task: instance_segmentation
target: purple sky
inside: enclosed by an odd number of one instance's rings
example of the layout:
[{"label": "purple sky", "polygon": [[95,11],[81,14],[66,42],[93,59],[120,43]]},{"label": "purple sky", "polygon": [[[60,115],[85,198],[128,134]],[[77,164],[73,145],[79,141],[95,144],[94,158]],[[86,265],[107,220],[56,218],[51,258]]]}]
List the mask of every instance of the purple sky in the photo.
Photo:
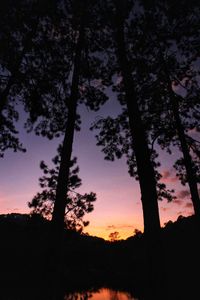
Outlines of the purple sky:
[{"label": "purple sky", "polygon": [[[135,229],[143,230],[143,221],[138,182],[129,176],[125,159],[123,159],[113,162],[105,161],[100,148],[96,146],[95,132],[88,131],[90,126],[97,116],[114,115],[119,111],[119,104],[112,97],[105,106],[100,111],[96,113],[88,111],[85,107],[81,108],[82,121],[81,132],[76,132],[73,150],[74,152],[73,156],[77,156],[80,169],[80,175],[83,184],[77,191],[81,193],[93,191],[97,193],[97,200],[94,206],[94,211],[86,216],[85,219],[90,221],[90,225],[86,227],[85,232],[102,237],[107,238],[111,232],[118,231],[121,238],[125,238],[133,234]],[[37,137],[33,134],[27,134],[21,130],[21,139],[27,149],[27,153],[14,153],[11,151],[7,151],[4,158],[0,160],[1,165],[0,180],[0,213],[23,212],[29,212],[27,204],[40,189],[38,183],[38,179],[42,174],[39,164],[42,159],[49,164],[55,155],[59,140],[50,141],[44,138]],[[178,182],[172,167],[172,160],[174,155],[170,156],[162,152],[160,158],[162,166],[163,181],[168,184],[168,188],[176,188],[178,198],[172,204],[165,201],[159,203],[161,223],[162,225],[169,220],[176,220],[179,215],[188,215],[193,212],[189,195],[186,187],[181,186]],[[22,116],[19,123],[19,129],[23,121]]]}]

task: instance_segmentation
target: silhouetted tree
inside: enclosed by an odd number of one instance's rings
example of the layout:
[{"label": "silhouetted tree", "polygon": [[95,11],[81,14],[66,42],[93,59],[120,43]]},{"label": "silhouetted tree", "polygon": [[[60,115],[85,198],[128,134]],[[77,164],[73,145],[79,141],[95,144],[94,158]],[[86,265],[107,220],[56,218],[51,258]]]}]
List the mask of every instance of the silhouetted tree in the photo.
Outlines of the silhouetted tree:
[{"label": "silhouetted tree", "polygon": [[[54,1],[48,2],[48,10],[47,8],[47,0],[39,1],[24,0],[16,1],[11,0],[7,1],[1,1],[0,7],[0,40],[1,44],[0,57],[0,156],[3,157],[3,154],[6,149],[11,148],[15,151],[25,151],[17,136],[18,133],[16,129],[15,124],[19,117],[19,110],[18,105],[22,102],[31,101],[27,98],[33,97],[33,87],[36,80],[39,76],[39,64],[41,58],[38,45],[45,28],[48,28],[48,14],[50,18]],[[32,99],[32,106],[35,106],[35,111],[37,110],[36,105],[36,99]]]},{"label": "silhouetted tree", "polygon": [[119,240],[120,237],[119,232],[115,231],[116,232],[113,232],[109,234],[109,238],[111,242],[115,242],[115,241]]},{"label": "silhouetted tree", "polygon": [[[48,137],[50,139],[66,132],[63,147],[63,153],[61,160],[60,172],[58,177],[57,198],[53,215],[53,219],[59,226],[63,226],[64,207],[61,195],[65,194],[65,188],[63,183],[67,177],[69,167],[73,141],[74,129],[79,129],[80,121],[77,111],[77,101],[84,103],[91,109],[97,110],[99,105],[105,102],[107,98],[103,91],[109,79],[104,70],[102,60],[97,53],[100,46],[100,31],[98,9],[99,1],[52,1],[45,6],[45,1],[38,6],[37,1],[33,3],[25,0],[12,10],[8,8],[9,13],[15,16],[14,12],[21,10],[25,2],[25,22],[23,18],[19,23],[20,29],[15,31],[11,23],[9,29],[13,29],[14,33],[8,40],[16,44],[16,57],[13,68],[16,70],[17,74],[11,72],[6,64],[8,58],[4,58],[2,65],[6,72],[9,73],[7,81],[12,81],[12,85],[7,82],[3,85],[3,92],[6,92],[5,100],[9,95],[13,86],[18,86],[17,92],[12,100],[21,99],[29,116],[25,126],[28,132],[34,130],[36,134]],[[18,25],[18,14],[17,14],[14,20]],[[97,34],[94,36],[94,21]],[[3,55],[10,45],[4,48]],[[14,37],[19,35],[19,41]],[[26,6],[30,7],[28,11]]]},{"label": "silhouetted tree", "polygon": [[[91,193],[82,195],[74,191],[77,188],[81,186],[81,180],[78,176],[79,169],[76,165],[76,157],[71,161],[69,177],[68,188],[69,193],[65,196],[65,224],[66,228],[82,232],[83,228],[89,224],[89,222],[84,220],[84,216],[85,214],[93,211],[93,203],[96,199],[96,194],[92,192]],[[50,168],[46,165],[44,161],[41,161],[40,166],[43,171],[44,175],[43,177],[39,178],[40,187],[42,188],[42,191],[37,193],[32,200],[32,201],[27,204],[32,209],[31,213],[41,215],[45,218],[50,219],[52,218],[53,206],[56,196],[56,189],[57,185],[59,168],[60,160],[61,146],[58,149],[58,155],[53,158],[52,161],[55,167]]]},{"label": "silhouetted tree", "polygon": [[[168,152],[171,153],[170,146],[177,146],[184,156],[175,163],[175,167],[178,171],[178,175],[184,185],[188,181],[195,214],[200,217],[200,201],[198,193],[198,186],[197,186],[199,170],[199,158],[198,160],[199,147],[196,141],[187,133],[191,130],[199,130],[199,105],[198,101],[199,89],[199,85],[197,81],[197,73],[195,65],[197,61],[196,47],[192,47],[198,42],[197,34],[192,30],[187,31],[189,26],[198,26],[199,19],[198,15],[199,9],[196,5],[185,6],[185,1],[181,2],[181,6],[185,11],[184,18],[178,14],[174,12],[174,4],[169,2],[164,4],[160,4],[155,7],[147,6],[145,13],[146,30],[145,35],[152,50],[156,55],[158,61],[151,66],[151,71],[154,75],[156,79],[152,88],[158,92],[155,93],[150,91],[153,100],[157,109],[157,116],[151,120],[154,127],[154,136],[158,141],[162,148],[167,148]],[[162,26],[157,27],[158,21],[158,17]],[[160,104],[157,100],[155,96],[160,98]],[[190,46],[190,40],[194,42]],[[192,157],[196,158],[196,162]]]},{"label": "silhouetted tree", "polygon": [[[98,64],[100,67],[101,61],[95,53],[98,49],[98,44],[95,46],[95,40],[93,40],[94,44],[91,44],[92,39],[94,39],[92,25],[95,21],[98,27],[98,17],[96,18],[95,11],[97,8],[98,1],[73,1],[71,8],[69,4],[62,10],[67,12],[68,16],[70,11],[72,15],[69,24],[64,23],[64,26],[70,25],[70,29],[65,27],[66,32],[70,32],[75,38],[76,42],[74,46],[71,69],[66,80],[68,80],[68,93],[66,98],[67,108],[67,119],[65,127],[65,135],[62,147],[61,157],[55,203],[54,202],[53,216],[52,220],[55,226],[60,231],[63,227],[65,207],[65,199],[68,189],[68,185],[69,171],[71,160],[74,132],[78,125],[77,120],[78,120],[77,109],[78,102],[85,102],[87,106],[94,110],[98,109],[99,104],[104,103],[107,98],[103,92],[101,87],[95,81],[95,79],[100,79],[102,72],[97,70]],[[67,47],[68,40],[64,39]]]},{"label": "silhouetted tree", "polygon": [[[162,260],[161,253],[164,255],[160,237],[160,224],[158,206],[158,199],[166,194],[159,195],[157,188],[160,175],[155,168],[160,165],[156,161],[157,153],[151,149],[150,133],[150,128],[152,120],[148,115],[149,107],[152,103],[147,98],[143,98],[144,94],[142,92],[148,78],[147,74],[149,71],[145,63],[147,55],[145,52],[143,36],[144,32],[140,32],[140,17],[138,14],[142,8],[137,7],[133,1],[107,1],[110,11],[110,22],[108,26],[111,34],[110,51],[114,62],[109,65],[113,70],[113,77],[117,78],[117,83],[113,88],[118,94],[118,99],[122,105],[123,109],[122,115],[114,121],[108,117],[106,121],[101,123],[104,126],[100,132],[100,136],[98,141],[103,147],[107,159],[119,158],[125,153],[128,157],[128,162],[130,170],[138,179],[140,185],[144,224],[144,229],[146,245],[146,251],[147,281],[154,282],[159,285],[161,282],[159,274],[165,275],[165,268],[160,265]],[[165,186],[161,184],[160,189],[165,189]],[[110,149],[107,145],[111,146]]]},{"label": "silhouetted tree", "polygon": [[[104,90],[110,79],[104,71],[104,64],[98,53],[98,48],[101,42],[99,37],[101,30],[99,23],[98,8],[99,1],[81,1],[77,0],[71,1],[63,1],[59,1],[55,13],[55,22],[49,25],[51,29],[41,37],[41,41],[45,44],[47,38],[47,50],[44,57],[47,57],[44,70],[47,70],[47,78],[43,77],[44,71],[41,72],[41,80],[36,80],[34,85],[35,99],[39,99],[39,107],[42,111],[37,112],[37,100],[36,105],[32,105],[32,101],[26,103],[28,113],[33,112],[29,117],[26,125],[29,131],[34,130],[36,134],[52,138],[64,134],[58,172],[55,196],[53,204],[52,221],[52,237],[51,244],[55,265],[55,282],[56,294],[60,287],[63,265],[63,239],[66,204],[66,197],[69,197],[70,172],[74,134],[75,130],[80,130],[80,117],[77,111],[78,105],[83,103],[89,108],[96,111],[107,99]],[[91,206],[89,204],[95,195],[84,195],[80,204],[80,197],[76,198],[77,204],[85,205],[88,212]],[[77,207],[77,215],[81,216],[83,211]],[[41,63],[43,67],[43,59]]]},{"label": "silhouetted tree", "polygon": [[[105,159],[113,161],[114,159],[119,159],[123,156],[125,156],[127,160],[129,174],[137,180],[139,179],[138,177],[136,161],[133,147],[132,147],[130,131],[129,132],[128,118],[126,112],[122,113],[122,114],[115,118],[108,117],[99,119],[92,124],[91,129],[99,130],[99,132],[96,136],[97,141],[97,145],[102,147],[102,151],[103,151],[105,155]],[[160,166],[160,163],[156,161],[158,154],[152,148],[151,153],[152,166],[154,166],[156,179],[156,184],[158,200],[168,199],[166,200],[170,202],[175,198],[177,198],[173,195],[174,191],[173,189],[169,190],[166,185],[162,181],[162,176],[157,168]],[[152,143],[150,139],[149,144],[149,148]]]},{"label": "silhouetted tree", "polygon": [[[108,22],[108,30],[110,34],[110,46],[109,48],[111,60],[110,66],[113,72],[113,76],[119,77],[121,83],[119,87],[118,85],[119,99],[124,108],[125,113],[113,124],[111,118],[108,118],[106,123],[104,123],[105,126],[101,132],[101,138],[104,134],[109,133],[109,138],[101,139],[103,146],[108,142],[111,147],[110,150],[105,148],[106,158],[114,159],[115,155],[120,158],[122,152],[126,153],[134,165],[135,163],[137,167],[137,174],[139,181],[141,192],[141,197],[143,209],[144,223],[144,231],[153,235],[160,230],[160,224],[158,208],[158,197],[156,185],[157,181],[152,156],[148,144],[148,135],[145,128],[140,109],[140,99],[137,92],[137,83],[132,75],[133,71],[131,67],[131,63],[128,49],[129,47],[126,34],[130,25],[128,23],[133,13],[131,9],[133,6],[133,2],[129,1],[122,2],[118,1],[109,1],[107,2],[111,23]],[[121,129],[125,131],[121,136],[115,137]],[[123,144],[123,141],[128,138],[128,143]],[[127,145],[131,145],[132,151],[130,149]],[[111,142],[109,143],[109,139],[112,135]],[[120,147],[116,150],[115,145]],[[133,150],[135,159],[133,161]],[[114,147],[114,154],[111,154]]]},{"label": "silhouetted tree", "polygon": [[[1,1],[0,17],[1,21],[0,25],[1,29],[0,42],[1,42],[0,61],[0,126],[0,156],[2,157],[5,150],[12,147],[15,151],[19,150],[23,150],[22,144],[20,144],[18,137],[15,135],[18,133],[15,127],[15,123],[18,118],[18,113],[14,107],[13,99],[16,92],[16,87],[14,87],[13,73],[16,72],[17,67],[14,69],[14,61],[20,60],[21,65],[21,60],[16,58],[20,50],[21,27],[23,26],[23,21],[19,19],[19,14],[17,10],[19,11],[20,5],[23,12],[24,5],[22,5],[22,1],[20,1],[16,4],[13,3],[13,1]],[[12,60],[11,57],[11,52],[12,54]],[[18,68],[19,70],[19,63]]]}]

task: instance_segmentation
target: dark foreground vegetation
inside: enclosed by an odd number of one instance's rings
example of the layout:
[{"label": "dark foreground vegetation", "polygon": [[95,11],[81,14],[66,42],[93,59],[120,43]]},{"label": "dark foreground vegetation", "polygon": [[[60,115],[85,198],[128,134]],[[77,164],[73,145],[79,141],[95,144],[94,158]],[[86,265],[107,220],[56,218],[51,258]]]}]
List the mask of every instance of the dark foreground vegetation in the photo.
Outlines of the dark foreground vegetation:
[{"label": "dark foreground vegetation", "polygon": [[[107,286],[118,289],[132,291],[133,295],[139,299],[150,299],[145,294],[145,246],[143,234],[139,233],[127,239],[114,242],[110,242],[100,238],[85,235],[81,235],[72,231],[66,231],[64,242],[64,260],[63,258],[64,272],[63,279],[64,293],[76,291],[80,291],[103,287]],[[17,294],[21,290],[19,299],[46,299],[52,299],[52,289],[54,285],[53,276],[52,254],[50,244],[50,222],[44,220],[40,218],[35,218],[28,215],[10,214],[10,215],[0,215],[1,255],[1,271],[2,294],[6,295],[4,299],[18,299]],[[166,266],[167,275],[165,280],[169,295],[169,299],[198,299],[198,284],[199,278],[198,273],[200,265],[199,252],[200,254],[199,238],[199,234],[194,216],[189,217],[179,217],[176,222],[168,222],[162,230],[162,239],[165,253],[163,253],[163,267]],[[163,299],[167,292],[167,289],[163,293]],[[9,284],[10,289],[5,288]]]}]

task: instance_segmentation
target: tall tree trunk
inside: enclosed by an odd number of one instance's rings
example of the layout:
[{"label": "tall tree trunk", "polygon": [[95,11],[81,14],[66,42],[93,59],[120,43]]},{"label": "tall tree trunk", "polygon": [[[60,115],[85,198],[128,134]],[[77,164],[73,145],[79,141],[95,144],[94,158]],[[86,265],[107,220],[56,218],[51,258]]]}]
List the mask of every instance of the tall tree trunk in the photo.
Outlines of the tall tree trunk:
[{"label": "tall tree trunk", "polygon": [[156,185],[156,181],[154,169],[151,160],[151,155],[148,146],[147,138],[142,121],[141,115],[137,101],[137,97],[135,93],[134,86],[134,82],[132,78],[131,71],[129,67],[129,62],[127,57],[124,34],[124,25],[123,14],[120,9],[120,5],[119,0],[115,1],[116,7],[116,49],[119,63],[123,79],[125,90],[129,122],[135,156],[136,157],[137,169],[141,193],[141,197],[143,209],[144,223],[144,232],[147,234],[153,235],[160,230],[160,224],[158,204],[158,199]]},{"label": "tall tree trunk", "polygon": [[126,99],[130,130],[132,138],[132,143],[135,154],[138,175],[140,187],[143,212],[145,241],[145,262],[146,270],[144,270],[143,278],[141,278],[145,290],[147,291],[148,297],[152,297],[155,299],[160,299],[160,293],[164,299],[162,290],[164,289],[167,297],[167,291],[165,287],[166,279],[165,257],[163,245],[162,246],[161,232],[158,203],[158,197],[157,193],[155,172],[151,160],[151,154],[148,145],[147,137],[142,120],[136,93],[135,92],[134,83],[129,65],[130,65],[127,57],[124,33],[124,27],[123,12],[120,8],[121,5],[120,0],[115,0],[116,10],[116,50],[123,80]]},{"label": "tall tree trunk", "polygon": [[66,201],[66,197],[68,190],[68,185],[70,166],[72,151],[75,127],[77,106],[78,94],[78,89],[80,73],[80,69],[81,55],[83,46],[84,34],[84,30],[83,25],[80,25],[79,35],[76,47],[74,62],[73,74],[72,79],[71,92],[68,107],[68,113],[64,139],[62,148],[60,165],[57,184],[55,204],[54,205],[52,221],[58,230],[63,229]]},{"label": "tall tree trunk", "polygon": [[68,108],[68,113],[64,139],[62,147],[60,167],[58,176],[56,193],[56,197],[54,205],[52,220],[53,232],[53,236],[51,247],[52,245],[53,257],[53,265],[55,269],[53,284],[55,285],[55,299],[58,299],[58,294],[62,293],[63,265],[64,254],[63,251],[64,218],[65,217],[66,197],[68,190],[68,186],[70,167],[72,152],[74,135],[75,127],[77,106],[78,96],[78,89],[80,74],[80,70],[81,56],[83,47],[84,37],[84,12],[80,24],[79,36],[77,43],[75,52],[73,73],[72,78],[71,91]]}]

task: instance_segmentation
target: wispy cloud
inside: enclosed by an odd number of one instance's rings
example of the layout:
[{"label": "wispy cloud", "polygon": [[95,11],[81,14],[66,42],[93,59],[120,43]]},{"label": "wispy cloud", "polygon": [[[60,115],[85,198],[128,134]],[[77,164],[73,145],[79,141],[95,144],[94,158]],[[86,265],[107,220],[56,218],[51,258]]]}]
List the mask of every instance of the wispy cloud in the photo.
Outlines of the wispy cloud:
[{"label": "wispy cloud", "polygon": [[191,134],[197,134],[198,132],[196,128],[195,128],[188,130],[187,134],[188,133]]},{"label": "wispy cloud", "polygon": [[179,211],[178,210],[177,215],[180,216],[185,214],[185,210],[181,210],[183,211]]},{"label": "wispy cloud", "polygon": [[162,177],[162,181],[166,183],[173,183],[178,181],[178,179],[176,175],[175,176],[175,172],[174,169],[169,169],[171,170],[165,169],[161,172]]},{"label": "wispy cloud", "polygon": [[111,230],[116,229],[116,226],[114,225],[108,225],[106,228],[106,230]]},{"label": "wispy cloud", "polygon": [[191,202],[189,203],[190,202],[186,203],[185,207],[188,208],[193,208],[193,204]]},{"label": "wispy cloud", "polygon": [[162,173],[163,179],[166,179],[170,177],[170,173],[169,170],[164,170]]},{"label": "wispy cloud", "polygon": [[177,197],[180,199],[184,199],[190,197],[190,192],[187,190],[182,190],[178,193]]},{"label": "wispy cloud", "polygon": [[179,199],[176,199],[172,202],[177,205],[182,205],[183,203],[183,201]]},{"label": "wispy cloud", "polygon": [[161,207],[160,209],[164,212],[169,210],[169,208],[165,207]]},{"label": "wispy cloud", "polygon": [[134,229],[134,226],[133,225],[125,224],[119,224],[117,225],[108,225],[106,228],[106,230],[114,230],[127,229],[131,229],[129,228]]},{"label": "wispy cloud", "polygon": [[180,211],[178,211],[177,214],[178,216],[183,215],[188,216],[192,215],[192,211],[182,210]]}]

